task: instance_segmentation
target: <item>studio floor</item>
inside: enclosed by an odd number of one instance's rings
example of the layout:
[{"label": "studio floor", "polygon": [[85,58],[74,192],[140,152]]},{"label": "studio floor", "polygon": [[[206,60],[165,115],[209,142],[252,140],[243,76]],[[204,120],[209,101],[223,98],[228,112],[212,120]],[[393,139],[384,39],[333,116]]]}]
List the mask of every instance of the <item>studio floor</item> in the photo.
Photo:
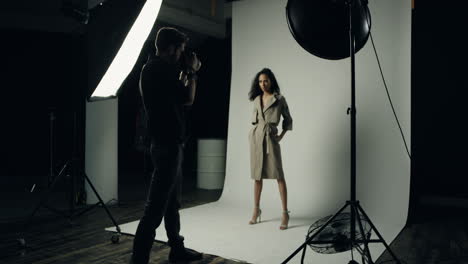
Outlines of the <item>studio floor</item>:
[{"label": "studio floor", "polygon": [[[0,195],[1,214],[0,221],[0,264],[56,263],[81,264],[128,263],[134,238],[128,235],[122,235],[117,243],[110,242],[113,233],[103,230],[107,227],[112,226],[112,222],[102,207],[97,207],[71,221],[42,208],[38,211],[24,236],[26,243],[25,250],[18,246],[17,238],[21,237],[22,224],[40,197],[41,192],[30,194],[24,191],[3,191]],[[468,223],[467,209],[454,208],[445,206],[427,206],[419,210],[416,223],[405,227],[396,239],[391,243],[391,247],[400,259],[403,264],[449,264],[468,263]],[[119,178],[119,203],[109,206],[110,211],[119,224],[138,220],[142,213],[146,194],[147,178],[137,175]],[[182,197],[182,207],[187,208],[215,201],[220,197],[222,191],[197,189],[194,181],[189,179],[185,181]],[[167,258],[170,248],[163,243],[156,242],[152,248],[151,263],[168,263]],[[242,262],[226,259],[219,256],[205,254],[203,260],[194,263],[215,264],[233,264]],[[67,208],[63,193],[53,191],[48,204],[60,208]],[[385,253],[377,259],[375,263],[394,263],[388,254]]]}]

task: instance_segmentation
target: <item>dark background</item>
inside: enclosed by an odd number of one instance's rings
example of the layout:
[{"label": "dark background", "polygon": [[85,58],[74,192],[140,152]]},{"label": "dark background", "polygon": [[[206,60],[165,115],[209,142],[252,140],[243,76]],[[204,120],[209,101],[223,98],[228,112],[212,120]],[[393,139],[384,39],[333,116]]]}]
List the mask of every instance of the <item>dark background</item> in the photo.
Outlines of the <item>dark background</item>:
[{"label": "dark background", "polygon": [[[34,183],[46,184],[50,166],[49,162],[51,113],[53,112],[55,149],[54,154],[57,165],[61,164],[71,157],[71,150],[76,146],[77,155],[82,156],[84,132],[83,120],[84,116],[84,99],[87,73],[85,61],[87,51],[83,48],[84,36],[58,33],[7,30],[2,32],[2,47],[0,51],[3,65],[2,76],[2,95],[1,118],[2,126],[1,143],[2,147],[1,164],[1,190],[13,190],[17,188],[24,189]],[[76,138],[73,137],[74,120],[76,120]]]},{"label": "dark background", "polygon": [[[0,55],[2,63],[1,138],[0,192],[14,192],[10,199],[16,199],[15,195],[20,196],[35,183],[40,191],[47,186],[50,163],[50,116],[54,112],[53,159],[53,168],[55,172],[74,154],[79,160],[79,166],[84,167],[84,131],[85,101],[97,84],[118,49],[142,5],[141,1],[111,0],[105,5],[91,10],[89,23],[79,30],[69,33],[56,33],[3,28]],[[418,222],[421,208],[440,198],[458,198],[468,203],[466,156],[467,146],[466,112],[466,55],[465,24],[461,8],[447,5],[437,5],[421,1],[413,11],[411,113],[412,125],[411,148],[412,152],[411,173],[411,192],[409,222]],[[231,70],[230,35],[225,39],[217,39],[183,29],[192,39],[191,45],[197,52],[203,63],[198,85],[196,101],[192,108],[191,121],[192,135],[187,148],[186,171],[193,171],[195,166],[196,140],[205,137],[226,139]],[[119,93],[119,177],[135,177],[151,170],[145,155],[136,145],[138,112],[141,104],[137,91],[139,70],[146,59],[149,47],[145,46],[132,73],[128,76]],[[153,39],[157,29],[167,24],[157,23],[149,39]],[[230,21],[225,24],[230,32]],[[455,206],[449,202],[442,206]]]},{"label": "dark background", "polygon": [[[51,148],[53,152],[53,170],[56,175],[66,161],[74,157],[78,157],[78,166],[84,167],[85,101],[89,98],[117,52],[131,26],[143,5],[143,1],[112,0],[91,10],[89,22],[80,29],[70,33],[58,33],[7,29],[2,31],[3,39],[7,40],[2,45],[0,56],[7,71],[3,73],[2,140],[2,159],[0,189],[26,191],[35,183],[37,190],[46,189],[49,179],[51,163],[50,154]],[[140,70],[152,49],[157,30],[163,26],[174,26],[187,33],[190,38],[189,47],[195,50],[203,63],[199,76],[196,101],[190,111],[191,136],[187,146],[187,161],[185,165],[187,171],[195,171],[193,159],[196,152],[196,140],[200,138],[227,138],[227,122],[229,102],[230,74],[230,34],[223,40],[172,25],[157,21],[134,68],[119,91],[119,177],[141,177],[142,173],[148,174],[151,170],[149,156],[143,152],[136,139],[139,134],[141,101],[138,91],[138,80]],[[187,173],[187,177],[192,177],[193,173]],[[228,21],[226,27],[230,29]]]},{"label": "dark background", "polygon": [[468,82],[466,76],[466,59],[468,58],[466,49],[468,42],[465,36],[466,16],[461,6],[437,3],[433,1],[417,1],[413,11],[412,38],[412,68],[411,110],[412,132],[411,192],[409,222],[419,221],[418,217],[422,208],[429,206],[456,207],[465,211],[468,206],[468,196],[467,143],[468,131],[466,123],[468,110],[466,105]]}]

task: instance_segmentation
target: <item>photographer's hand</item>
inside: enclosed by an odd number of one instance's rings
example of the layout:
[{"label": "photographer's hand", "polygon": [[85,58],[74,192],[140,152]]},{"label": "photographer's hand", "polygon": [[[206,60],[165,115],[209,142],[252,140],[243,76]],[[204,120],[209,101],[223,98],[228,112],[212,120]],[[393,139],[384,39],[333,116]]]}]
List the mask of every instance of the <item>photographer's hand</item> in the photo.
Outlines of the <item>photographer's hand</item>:
[{"label": "photographer's hand", "polygon": [[188,84],[188,74],[186,72],[182,71],[181,71],[179,75],[179,81],[181,81],[184,85],[185,86],[189,85]]},{"label": "photographer's hand", "polygon": [[191,64],[190,64],[192,68],[193,71],[195,72],[199,71],[199,70],[201,67],[201,62],[197,56],[193,51],[191,59]]}]

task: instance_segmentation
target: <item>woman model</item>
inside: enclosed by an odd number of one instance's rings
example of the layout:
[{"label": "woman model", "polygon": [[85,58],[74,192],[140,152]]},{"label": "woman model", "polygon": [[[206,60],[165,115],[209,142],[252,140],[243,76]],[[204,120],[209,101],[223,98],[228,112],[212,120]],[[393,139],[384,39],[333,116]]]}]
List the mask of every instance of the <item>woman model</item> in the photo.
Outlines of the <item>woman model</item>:
[{"label": "woman model", "polygon": [[[273,73],[270,69],[265,68],[258,72],[253,80],[249,94],[249,98],[254,104],[253,116],[251,121],[253,126],[249,134],[251,169],[251,177],[254,181],[254,211],[249,224],[255,224],[261,221],[260,199],[263,183],[263,179],[277,179],[282,206],[282,213],[280,229],[284,230],[288,228],[289,217],[289,213],[287,205],[287,189],[282,166],[281,152],[279,144],[287,131],[292,129],[292,119],[284,96],[280,95],[280,89]],[[282,130],[280,135],[277,128],[280,121],[281,116],[283,115]]]}]

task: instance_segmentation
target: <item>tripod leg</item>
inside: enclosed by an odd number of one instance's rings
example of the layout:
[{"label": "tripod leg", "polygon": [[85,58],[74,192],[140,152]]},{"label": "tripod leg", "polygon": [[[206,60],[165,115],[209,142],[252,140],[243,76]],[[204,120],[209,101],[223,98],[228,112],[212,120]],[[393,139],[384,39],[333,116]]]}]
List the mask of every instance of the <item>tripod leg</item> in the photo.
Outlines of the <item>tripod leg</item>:
[{"label": "tripod leg", "polygon": [[27,219],[25,222],[23,229],[24,230],[26,230],[35,214],[36,214],[40,207],[42,207],[45,202],[47,202],[47,198],[48,199],[50,194],[58,181],[62,176],[66,170],[66,169],[68,166],[68,161],[62,168],[60,171],[61,172],[57,175],[52,183],[45,193],[41,196],[41,198],[39,202]]},{"label": "tripod leg", "polygon": [[365,241],[364,244],[364,253],[368,260],[370,264],[374,264],[368,246],[367,238],[364,230],[359,212],[357,208],[353,207],[353,210],[355,210],[355,215],[358,223],[358,227],[359,227],[362,239]]},{"label": "tripod leg", "polygon": [[376,228],[370,219],[359,204],[357,204],[357,208],[369,223],[371,227],[382,242],[387,250],[396,262],[397,264],[401,264],[400,260],[399,260],[386,242]]},{"label": "tripod leg", "polygon": [[41,207],[46,203],[48,199],[50,194],[58,181],[62,176],[66,170],[68,166],[68,161],[62,168],[59,173],[55,178],[48,189],[47,190],[41,197],[38,204],[37,205],[33,210],[31,214],[29,215],[24,224],[22,230],[23,234],[20,234],[20,238],[17,240],[21,243],[19,244],[23,247],[26,247],[26,242],[24,236],[26,232],[28,227],[32,220],[34,216],[40,208]]},{"label": "tripod leg", "polygon": [[118,233],[121,234],[121,232],[120,228],[117,223],[108,209],[106,205],[103,201],[95,188],[91,182],[88,177],[84,172],[85,179],[90,186],[97,197],[108,215],[112,221],[115,226]]},{"label": "tripod leg", "polygon": [[301,259],[301,264],[304,264],[305,255],[307,246],[304,246],[303,249]]},{"label": "tripod leg", "polygon": [[329,219],[328,219],[326,223],[322,226],[309,238],[298,248],[286,259],[280,264],[285,264],[288,262],[302,249],[317,235],[337,217],[349,204],[348,201],[339,211]]}]

